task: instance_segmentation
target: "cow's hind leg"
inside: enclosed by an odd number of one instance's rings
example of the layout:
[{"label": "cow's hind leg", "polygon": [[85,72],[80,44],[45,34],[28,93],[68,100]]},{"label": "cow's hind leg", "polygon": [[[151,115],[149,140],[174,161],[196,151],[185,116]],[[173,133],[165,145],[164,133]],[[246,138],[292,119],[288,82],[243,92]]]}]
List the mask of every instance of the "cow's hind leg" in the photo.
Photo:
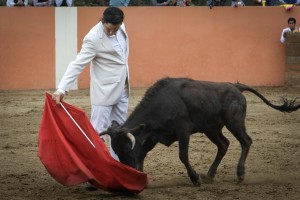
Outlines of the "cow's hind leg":
[{"label": "cow's hind leg", "polygon": [[213,179],[217,171],[217,169],[221,161],[225,155],[227,151],[228,147],[230,143],[228,139],[224,136],[221,130],[216,130],[218,131],[208,132],[204,134],[210,139],[211,143],[212,142],[217,146],[218,150],[217,149],[217,154],[214,161],[211,166],[207,174],[208,178],[209,178]]},{"label": "cow's hind leg", "polygon": [[238,181],[240,182],[244,180],[245,170],[245,162],[252,143],[252,140],[248,134],[247,134],[245,126],[243,121],[243,123],[237,123],[233,125],[229,126],[227,126],[228,130],[234,135],[236,139],[240,142],[241,146],[241,154],[237,167],[237,171]]}]

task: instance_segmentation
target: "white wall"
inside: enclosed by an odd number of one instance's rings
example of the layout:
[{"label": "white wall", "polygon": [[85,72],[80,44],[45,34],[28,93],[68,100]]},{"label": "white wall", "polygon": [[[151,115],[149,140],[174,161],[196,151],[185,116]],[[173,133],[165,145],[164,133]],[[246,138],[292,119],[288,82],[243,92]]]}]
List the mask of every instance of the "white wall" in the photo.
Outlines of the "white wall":
[{"label": "white wall", "polygon": [[[56,7],[55,10],[55,53],[56,61],[55,59],[56,79],[56,87],[57,87],[65,72],[69,63],[74,60],[77,54],[77,7]],[[78,89],[77,79],[71,89]]]}]

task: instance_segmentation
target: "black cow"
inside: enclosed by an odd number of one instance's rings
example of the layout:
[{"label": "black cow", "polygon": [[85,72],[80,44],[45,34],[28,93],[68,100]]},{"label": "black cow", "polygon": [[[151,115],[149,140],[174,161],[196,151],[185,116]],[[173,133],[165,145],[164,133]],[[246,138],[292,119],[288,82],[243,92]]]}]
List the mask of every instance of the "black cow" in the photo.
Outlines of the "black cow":
[{"label": "black cow", "polygon": [[198,132],[203,133],[216,145],[218,149],[216,157],[207,174],[210,179],[215,176],[217,169],[229,146],[229,140],[223,135],[222,130],[224,126],[231,132],[240,143],[242,149],[240,158],[237,167],[237,176],[240,181],[244,180],[245,169],[244,164],[252,141],[246,132],[245,121],[247,103],[242,91],[250,91],[263,100],[268,105],[273,108],[282,112],[292,112],[299,109],[300,104],[296,105],[295,101],[289,101],[285,99],[283,104],[278,106],[271,103],[262,95],[252,88],[242,84],[220,83],[197,81],[185,78],[166,78],[160,80],[147,90],[142,100],[122,126],[119,126],[115,121],[111,127],[100,135],[107,134],[111,136],[112,143],[112,147],[119,157],[120,162],[142,171],[144,160],[148,152],[153,149],[156,144],[159,143],[169,146],[175,141],[179,141],[179,155],[180,159],[185,166],[188,174],[194,185],[200,185],[201,181],[199,176],[189,163],[188,150],[190,135]]}]

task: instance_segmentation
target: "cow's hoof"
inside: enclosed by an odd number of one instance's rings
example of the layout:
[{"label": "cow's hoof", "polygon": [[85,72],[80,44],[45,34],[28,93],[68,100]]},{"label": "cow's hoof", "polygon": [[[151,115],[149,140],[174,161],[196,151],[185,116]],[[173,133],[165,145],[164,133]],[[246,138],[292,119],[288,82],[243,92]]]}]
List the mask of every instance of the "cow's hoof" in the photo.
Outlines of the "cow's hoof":
[{"label": "cow's hoof", "polygon": [[193,180],[192,181],[193,185],[198,187],[201,186],[201,182],[202,182],[201,178],[197,173],[197,178],[196,178]]},{"label": "cow's hoof", "polygon": [[194,180],[193,185],[196,187],[200,187],[201,185],[201,181],[199,180],[195,181]]},{"label": "cow's hoof", "polygon": [[242,176],[238,176],[238,183],[240,183],[244,181],[245,177],[244,175],[240,175]]}]

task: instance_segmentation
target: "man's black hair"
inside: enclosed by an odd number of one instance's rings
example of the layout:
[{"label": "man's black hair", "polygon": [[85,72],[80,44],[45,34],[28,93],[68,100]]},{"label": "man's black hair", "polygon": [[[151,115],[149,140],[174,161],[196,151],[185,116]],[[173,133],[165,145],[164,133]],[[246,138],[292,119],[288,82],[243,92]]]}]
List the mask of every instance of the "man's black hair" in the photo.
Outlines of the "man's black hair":
[{"label": "man's black hair", "polygon": [[292,17],[288,19],[288,23],[291,21],[295,23],[296,25],[296,19]]},{"label": "man's black hair", "polygon": [[122,10],[120,8],[116,7],[109,7],[104,11],[102,21],[104,23],[110,23],[114,25],[117,25],[122,23],[124,19],[124,14]]}]

